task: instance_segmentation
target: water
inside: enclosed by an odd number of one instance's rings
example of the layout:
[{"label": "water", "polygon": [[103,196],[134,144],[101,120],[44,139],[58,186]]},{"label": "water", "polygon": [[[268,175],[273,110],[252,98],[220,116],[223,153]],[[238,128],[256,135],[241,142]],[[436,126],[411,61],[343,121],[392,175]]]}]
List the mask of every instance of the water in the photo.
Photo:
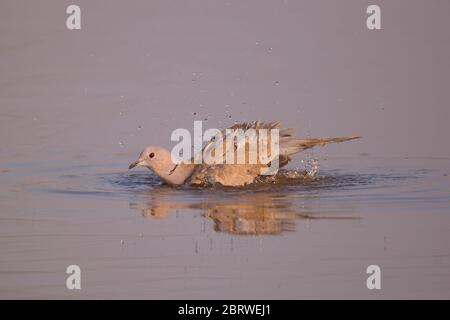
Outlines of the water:
[{"label": "water", "polygon": [[[228,6],[219,1],[107,1],[78,1],[82,11],[82,30],[66,29],[66,1],[24,1],[3,0],[0,5],[0,268],[0,298],[192,298],[450,298],[450,173],[449,120],[450,44],[447,21],[450,5],[449,1],[382,1],[382,31],[366,30],[366,4],[356,1],[233,1]],[[241,189],[168,187],[145,169],[126,170],[146,145],[175,146],[170,140],[173,129],[184,128],[192,132],[194,119],[206,119],[202,128],[220,128],[244,121],[280,121],[286,127],[292,127],[299,138],[362,135],[360,140],[318,148],[294,158],[293,165],[311,173],[309,178]],[[82,274],[80,291],[66,290],[66,267],[79,264]],[[381,290],[366,289],[367,266],[375,264],[381,266]]]},{"label": "water", "polygon": [[[7,298],[317,298],[448,298],[450,291],[450,254],[448,250],[450,222],[448,211],[450,200],[449,159],[414,159],[374,158],[366,157],[321,160],[320,168],[315,176],[282,183],[245,188],[218,188],[168,187],[148,170],[127,171],[127,163],[123,159],[100,165],[87,159],[61,165],[49,164],[45,166],[29,163],[18,163],[8,166],[9,171],[2,172],[1,222],[0,227],[1,274],[0,298]],[[80,265],[82,272],[82,291],[74,292],[65,289],[65,268],[71,264]],[[366,288],[366,267],[372,264],[380,265],[382,272],[382,290],[374,292]]]}]

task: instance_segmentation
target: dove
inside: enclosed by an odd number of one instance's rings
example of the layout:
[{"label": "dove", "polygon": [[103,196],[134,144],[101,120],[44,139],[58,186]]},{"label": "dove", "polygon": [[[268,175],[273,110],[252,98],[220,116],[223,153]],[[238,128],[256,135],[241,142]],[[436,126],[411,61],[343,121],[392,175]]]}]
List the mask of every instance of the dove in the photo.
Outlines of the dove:
[{"label": "dove", "polygon": [[[275,159],[279,169],[291,162],[291,156],[295,154],[315,146],[321,146],[331,143],[343,142],[360,138],[360,136],[346,136],[330,138],[315,138],[301,139],[293,137],[293,128],[282,128],[281,122],[266,122],[255,121],[236,124],[229,128],[222,130],[219,135],[213,137],[205,144],[201,153],[210,155],[200,163],[193,161],[174,161],[170,151],[160,146],[147,146],[140,154],[137,160],[129,165],[129,170],[138,167],[145,167],[151,170],[165,182],[170,185],[180,185],[185,184],[201,186],[219,185],[236,187],[249,185],[257,181],[272,164]],[[278,136],[277,153],[271,154],[271,139],[259,140],[257,134],[248,136],[245,140],[236,142],[235,134],[239,129],[245,131],[253,128],[255,133],[262,129],[269,130],[277,130]],[[245,150],[245,163],[233,163],[211,162],[211,155],[215,156],[222,151],[224,155],[230,152],[237,152],[238,149]],[[272,155],[264,161],[250,162],[250,158],[260,158],[251,153],[257,152],[259,157],[262,143],[270,144],[262,149]],[[256,148],[249,147],[254,141]],[[227,145],[227,141],[235,142]],[[236,155],[232,154],[235,160]],[[229,150],[230,145],[232,150]]]}]

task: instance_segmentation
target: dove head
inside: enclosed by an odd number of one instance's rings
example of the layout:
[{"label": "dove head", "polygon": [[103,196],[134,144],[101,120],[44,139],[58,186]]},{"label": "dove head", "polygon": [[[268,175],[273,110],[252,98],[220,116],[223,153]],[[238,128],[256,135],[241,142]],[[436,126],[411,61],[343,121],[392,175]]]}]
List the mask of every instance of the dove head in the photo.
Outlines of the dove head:
[{"label": "dove head", "polygon": [[146,167],[152,171],[167,183],[177,185],[184,183],[193,171],[192,165],[178,165],[172,161],[170,151],[162,147],[154,146],[149,146],[142,151],[138,159],[129,166],[129,169],[140,166],[142,167]]}]

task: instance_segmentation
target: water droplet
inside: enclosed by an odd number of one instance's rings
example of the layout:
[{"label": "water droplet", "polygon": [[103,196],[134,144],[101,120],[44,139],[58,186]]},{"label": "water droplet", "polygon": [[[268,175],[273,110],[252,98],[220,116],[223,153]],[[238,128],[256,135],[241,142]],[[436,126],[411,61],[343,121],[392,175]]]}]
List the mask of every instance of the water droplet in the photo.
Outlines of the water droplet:
[{"label": "water droplet", "polygon": [[196,116],[197,114],[197,112],[193,112],[193,115]]},{"label": "water droplet", "polygon": [[275,81],[275,85],[279,86],[278,85],[280,84],[279,81]]},{"label": "water droplet", "polygon": [[268,48],[268,52],[270,52],[274,49],[271,47],[270,47]]},{"label": "water droplet", "polygon": [[119,141],[119,144],[122,148],[124,145],[123,141]]},{"label": "water droplet", "polygon": [[319,163],[318,159],[312,159],[308,161],[309,168],[307,168],[307,175],[311,177],[315,177],[316,173],[317,174],[319,167]]},{"label": "water droplet", "polygon": [[121,245],[124,245],[125,241],[124,243],[124,240],[122,240],[120,241]]}]

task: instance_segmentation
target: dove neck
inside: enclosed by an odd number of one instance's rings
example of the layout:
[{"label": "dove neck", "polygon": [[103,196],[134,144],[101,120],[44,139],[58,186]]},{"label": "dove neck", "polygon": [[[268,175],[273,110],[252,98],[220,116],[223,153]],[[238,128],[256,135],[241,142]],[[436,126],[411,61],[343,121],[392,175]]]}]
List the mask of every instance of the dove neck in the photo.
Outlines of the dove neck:
[{"label": "dove neck", "polygon": [[157,172],[158,175],[166,182],[170,184],[176,185],[180,185],[186,182],[187,179],[192,175],[195,165],[191,164],[180,164],[175,167],[175,163],[174,165],[169,172],[170,173],[165,172],[162,174]]}]

